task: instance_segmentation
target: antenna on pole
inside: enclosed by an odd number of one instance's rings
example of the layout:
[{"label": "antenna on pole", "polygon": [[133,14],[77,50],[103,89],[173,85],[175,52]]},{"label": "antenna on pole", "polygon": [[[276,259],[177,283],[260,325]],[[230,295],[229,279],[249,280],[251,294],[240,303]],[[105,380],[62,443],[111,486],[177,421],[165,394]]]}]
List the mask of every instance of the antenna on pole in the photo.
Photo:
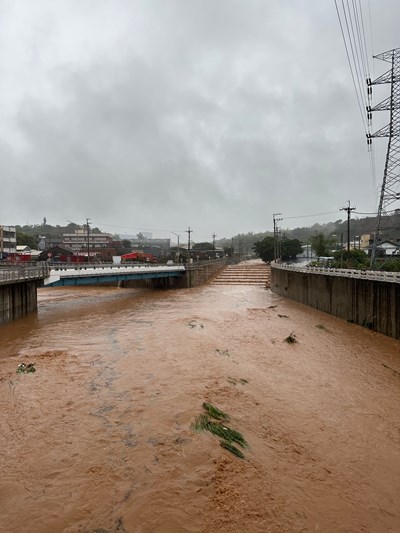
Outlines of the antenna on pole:
[{"label": "antenna on pole", "polygon": [[[375,259],[379,236],[383,227],[383,217],[388,217],[393,208],[395,203],[400,207],[400,48],[396,48],[374,56],[376,58],[391,63],[391,68],[385,73],[373,81],[367,78],[367,83],[369,90],[374,85],[390,83],[391,89],[389,97],[373,107],[367,106],[367,116],[370,117],[372,112],[377,111],[390,111],[390,116],[389,124],[372,134],[367,134],[367,143],[372,144],[372,138],[388,137],[388,144],[378,210],[376,228],[371,255],[371,267]],[[390,210],[388,206],[392,206]]]}]

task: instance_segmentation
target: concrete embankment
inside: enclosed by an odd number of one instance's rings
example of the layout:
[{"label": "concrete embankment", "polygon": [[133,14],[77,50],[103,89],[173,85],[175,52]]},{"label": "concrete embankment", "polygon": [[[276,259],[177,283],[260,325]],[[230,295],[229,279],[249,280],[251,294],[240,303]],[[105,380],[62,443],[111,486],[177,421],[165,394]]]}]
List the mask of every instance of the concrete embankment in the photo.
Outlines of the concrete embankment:
[{"label": "concrete embankment", "polygon": [[37,310],[37,295],[36,291],[38,282],[34,280],[30,281],[10,283],[5,285],[0,285],[0,325],[12,320],[16,319],[33,312]]},{"label": "concrete embankment", "polygon": [[301,269],[288,269],[278,265],[272,265],[271,272],[271,290],[278,294],[338,317],[395,338],[400,339],[400,283],[376,279],[368,279],[367,276],[360,273],[358,277],[350,277],[343,275],[329,275],[329,273],[322,273],[308,272]]}]

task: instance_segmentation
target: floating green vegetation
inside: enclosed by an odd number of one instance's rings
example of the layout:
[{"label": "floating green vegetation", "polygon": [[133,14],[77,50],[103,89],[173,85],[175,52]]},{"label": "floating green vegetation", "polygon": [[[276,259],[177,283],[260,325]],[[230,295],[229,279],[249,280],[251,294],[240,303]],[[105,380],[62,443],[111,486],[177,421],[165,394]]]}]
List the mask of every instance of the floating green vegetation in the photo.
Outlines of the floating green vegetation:
[{"label": "floating green vegetation", "polygon": [[205,402],[204,402],[202,406],[203,408],[209,416],[217,420],[225,421],[229,421],[230,419],[229,415],[228,415],[216,407],[209,403]]},{"label": "floating green vegetation", "polygon": [[[219,437],[221,440],[220,445],[235,455],[243,459],[245,458],[243,454],[234,444],[236,444],[244,448],[248,448],[248,444],[243,435],[237,431],[222,424],[222,422],[230,420],[229,414],[228,415],[211,404],[205,402],[203,404],[203,408],[206,412],[197,416],[191,427],[192,431],[199,432],[209,432],[213,435]],[[211,419],[213,418],[217,420],[217,421]]]},{"label": "floating green vegetation", "polygon": [[294,333],[293,331],[289,336],[284,339],[287,343],[291,344],[296,343],[298,342]]},{"label": "floating green vegetation", "polygon": [[239,449],[235,446],[226,441],[222,440],[221,439],[220,444],[221,446],[229,451],[238,457],[242,459],[245,459],[245,457],[241,450]]},{"label": "floating green vegetation", "polygon": [[20,363],[17,368],[17,373],[32,373],[36,371],[35,364],[33,363],[26,364],[24,363]]}]

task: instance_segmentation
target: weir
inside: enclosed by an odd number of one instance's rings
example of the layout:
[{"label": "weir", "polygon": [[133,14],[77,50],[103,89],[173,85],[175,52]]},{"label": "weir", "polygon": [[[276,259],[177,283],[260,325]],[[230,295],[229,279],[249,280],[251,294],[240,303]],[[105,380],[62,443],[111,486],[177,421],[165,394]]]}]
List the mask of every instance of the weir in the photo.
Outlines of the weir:
[{"label": "weir", "polygon": [[351,322],[395,338],[400,339],[400,273],[320,268],[316,267],[303,267],[273,263],[271,267],[271,290],[280,295]]}]

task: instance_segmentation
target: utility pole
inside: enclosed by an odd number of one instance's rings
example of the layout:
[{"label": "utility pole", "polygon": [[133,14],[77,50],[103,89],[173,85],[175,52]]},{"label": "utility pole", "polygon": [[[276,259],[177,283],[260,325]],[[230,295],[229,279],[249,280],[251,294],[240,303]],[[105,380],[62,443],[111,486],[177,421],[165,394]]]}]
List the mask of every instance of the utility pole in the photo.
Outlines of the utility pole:
[{"label": "utility pole", "polygon": [[273,216],[274,236],[274,261],[276,261],[278,257],[279,253],[278,239],[279,237],[279,229],[277,223],[282,220],[284,219],[282,218],[276,218],[280,215],[282,215],[282,213],[274,213]]},{"label": "utility pole", "polygon": [[379,138],[388,137],[388,144],[377,217],[376,229],[371,254],[371,267],[376,256],[376,252],[380,233],[382,229],[382,219],[385,215],[387,222],[391,211],[396,211],[396,203],[398,208],[400,201],[400,48],[396,48],[374,56],[374,58],[382,60],[390,63],[391,67],[388,71],[373,81],[369,77],[367,80],[368,94],[372,94],[372,85],[389,84],[391,87],[390,96],[375,106],[367,106],[367,117],[370,122],[372,118],[372,112],[377,111],[390,111],[390,119],[388,124],[374,133],[367,133],[367,142],[369,149],[372,142],[372,138]]},{"label": "utility pole", "polygon": [[214,232],[212,236],[213,242],[213,254],[215,260],[215,241],[216,235]]},{"label": "utility pole", "polygon": [[190,262],[190,234],[194,231],[192,230],[191,229],[189,225],[188,230],[184,230],[188,233],[188,256],[187,261],[189,265]]},{"label": "utility pole", "polygon": [[88,264],[90,261],[90,218],[86,218],[87,234],[87,244],[88,260]]},{"label": "utility pole", "polygon": [[347,212],[347,250],[349,253],[350,249],[350,221],[351,211],[355,210],[357,208],[355,207],[350,207],[350,201],[348,201],[348,206],[346,207],[340,208],[340,210],[343,210]]},{"label": "utility pole", "polygon": [[188,233],[188,249],[187,268],[187,286],[189,289],[191,285],[191,281],[190,260],[190,234],[191,234],[193,230],[192,231],[189,225],[188,230],[184,230]]}]

